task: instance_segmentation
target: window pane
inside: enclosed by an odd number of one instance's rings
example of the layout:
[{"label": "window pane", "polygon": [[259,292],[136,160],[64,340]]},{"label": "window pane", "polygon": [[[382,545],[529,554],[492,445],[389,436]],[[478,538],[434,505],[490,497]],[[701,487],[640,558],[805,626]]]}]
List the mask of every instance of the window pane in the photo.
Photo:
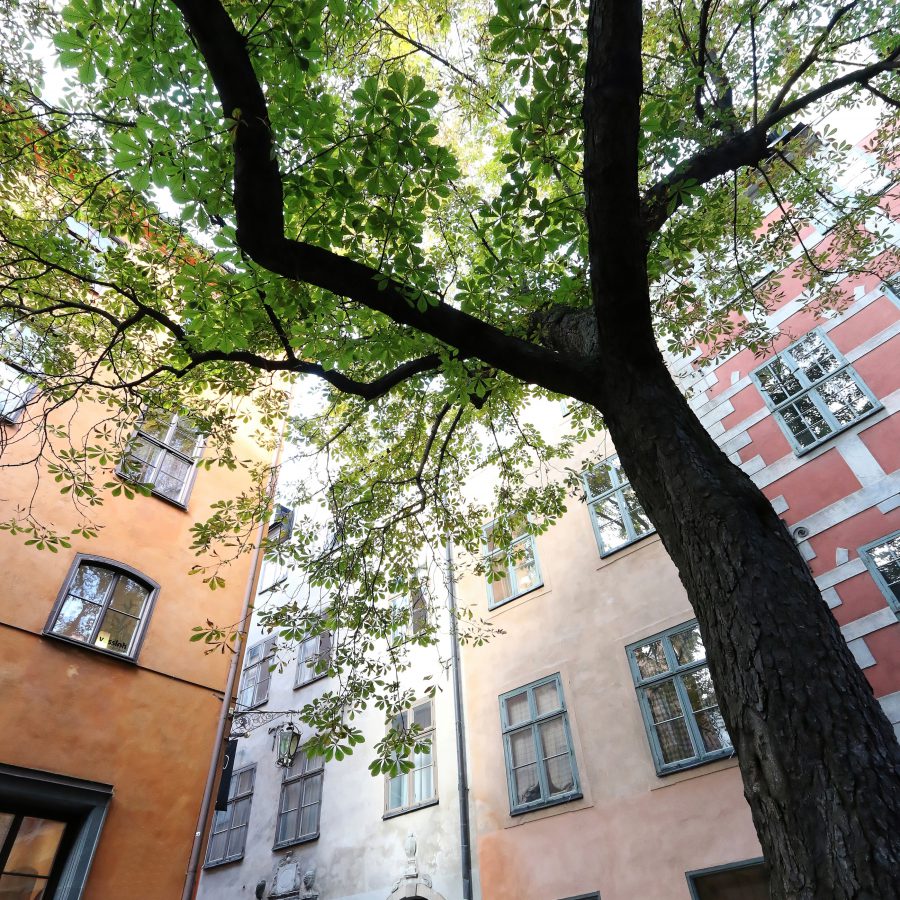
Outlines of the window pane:
[{"label": "window pane", "polygon": [[242,826],[229,832],[227,847],[227,858],[233,858],[243,855],[247,831],[247,826]]},{"label": "window pane", "polygon": [[537,714],[541,715],[561,708],[556,681],[550,683],[541,685],[534,689],[534,696]]},{"label": "window pane", "polygon": [[279,818],[277,841],[279,842],[296,839],[299,819],[299,810],[295,809],[285,813]]},{"label": "window pane", "polygon": [[900,598],[900,535],[899,535],[867,551],[878,570],[896,597]]},{"label": "window pane", "polygon": [[173,454],[166,452],[161,464],[153,480],[154,490],[171,499],[176,499],[180,497],[192,466],[188,463]]},{"label": "window pane", "polygon": [[860,388],[848,371],[842,371],[822,383],[817,390],[831,412],[841,425],[849,424],[873,408],[874,404]]},{"label": "window pane", "polygon": [[683,715],[682,707],[672,680],[668,680],[656,686],[646,688],[646,695],[654,722],[663,722]]},{"label": "window pane", "polygon": [[193,456],[197,443],[197,432],[185,423],[179,421],[167,444],[175,450],[187,456]]},{"label": "window pane", "polygon": [[530,720],[530,712],[527,692],[524,691],[505,699],[507,721],[509,725],[515,725]]},{"label": "window pane", "polygon": [[785,422],[801,446],[808,446],[816,441],[829,435],[832,430],[808,395],[806,395],[784,409],[781,414]]},{"label": "window pane", "polygon": [[23,817],[11,851],[4,867],[4,872],[28,875],[49,876],[57,851],[65,829],[65,823],[41,818]]},{"label": "window pane", "polygon": [[735,869],[695,876],[691,878],[698,900],[769,900],[770,896],[768,870],[762,865],[752,865]]},{"label": "window pane", "polygon": [[324,765],[324,757],[320,755],[309,757],[304,753],[301,760],[302,770],[305,773],[321,769]]},{"label": "window pane", "polygon": [[510,742],[512,765],[516,767],[532,763],[536,761],[536,749],[531,728],[510,735]]},{"label": "window pane", "polygon": [[413,709],[413,724],[421,726],[424,730],[432,727],[432,717],[431,702],[419,705]]},{"label": "window pane", "polygon": [[0,812],[0,847],[2,847],[12,825],[14,818],[12,814]]},{"label": "window pane", "polygon": [[148,412],[140,425],[140,431],[160,441],[165,441],[167,435],[171,427],[173,416],[169,414]]},{"label": "window pane", "polygon": [[512,559],[515,576],[516,589],[519,594],[534,588],[539,583],[534,555],[534,549],[530,538],[515,546],[512,551]]},{"label": "window pane", "polygon": [[706,656],[699,630],[699,626],[695,625],[691,629],[671,635],[670,641],[679,665],[685,665],[704,660]]},{"label": "window pane", "polygon": [[253,769],[247,769],[239,774],[236,791],[237,794],[249,793],[253,787],[254,774],[255,770]]},{"label": "window pane", "polygon": [[792,347],[790,352],[799,367],[812,383],[840,366],[840,363],[824,342],[819,334],[812,332]]},{"label": "window pane", "polygon": [[668,665],[661,641],[654,641],[632,650],[641,678],[649,678],[667,671]]},{"label": "window pane", "polygon": [[224,831],[213,835],[210,845],[208,856],[208,861],[212,863],[220,861],[224,858],[227,842],[228,832]]},{"label": "window pane", "polygon": [[604,500],[596,502],[592,508],[594,512],[603,550],[609,551],[627,542],[628,536],[622,517],[616,493]]},{"label": "window pane", "polygon": [[542,723],[539,728],[542,750],[542,755],[545,759],[568,752],[568,745],[562,716]]},{"label": "window pane", "polygon": [[591,497],[595,497],[613,488],[609,467],[605,462],[596,466],[586,473],[586,480],[589,492]]},{"label": "window pane", "polygon": [[136,436],[130,443],[128,455],[123,459],[121,468],[122,472],[127,478],[144,483],[151,481],[157,464],[163,452],[155,445]]},{"label": "window pane", "polygon": [[408,804],[407,793],[407,778],[405,773],[397,776],[390,778],[389,782],[388,797],[388,809],[391,810],[401,808]]},{"label": "window pane", "polygon": [[515,771],[515,786],[516,802],[519,804],[532,802],[541,799],[541,794],[538,776],[537,764],[531,764]]},{"label": "window pane", "polygon": [[149,592],[143,585],[126,576],[120,576],[114,589],[110,604],[111,608],[133,616],[140,616],[145,601]]},{"label": "window pane", "polygon": [[705,752],[711,752],[732,747],[732,743],[723,719],[717,706],[696,714],[695,719],[703,741]]},{"label": "window pane", "polygon": [[231,823],[232,808],[230,804],[227,810],[219,810],[215,812],[212,831],[215,834],[219,833],[223,831],[227,831]]},{"label": "window pane", "polygon": [[490,584],[493,603],[499,603],[511,597],[513,592],[505,558],[498,557],[491,561],[491,569],[494,579]]},{"label": "window pane", "polygon": [[304,779],[303,799],[302,805],[306,806],[311,804],[320,802],[321,798],[323,775],[319,774]]},{"label": "window pane", "polygon": [[655,726],[664,763],[670,763],[694,757],[695,753],[683,718],[678,718]]},{"label": "window pane", "polygon": [[574,786],[574,778],[570,759],[568,753],[545,760],[546,772],[550,794],[555,795],[573,790]]},{"label": "window pane", "polygon": [[434,772],[430,754],[421,754],[422,761],[427,763],[420,768],[418,756],[416,762],[417,767],[413,773],[413,803],[421,803],[434,797],[433,770]]},{"label": "window pane", "polygon": [[317,803],[310,806],[304,806],[301,812],[300,823],[300,829],[299,836],[305,836],[315,834],[318,830],[320,804]]},{"label": "window pane", "polygon": [[101,604],[105,599],[110,586],[115,576],[114,572],[107,568],[82,563],[77,569],[68,593],[75,596]]},{"label": "window pane", "polygon": [[87,602],[68,595],[51,629],[53,633],[84,642],[89,641],[95,625],[99,617],[102,607],[96,604]]},{"label": "window pane", "polygon": [[45,896],[46,880],[32,875],[24,876],[4,874],[0,876],[0,898],[11,900],[43,900]]},{"label": "window pane", "polygon": [[302,780],[297,781],[284,785],[282,795],[282,811],[285,812],[296,809],[300,806],[302,791]]},{"label": "window pane", "polygon": [[107,610],[97,634],[94,645],[119,653],[125,654],[129,651],[139,620],[113,610]]},{"label": "window pane", "polygon": [[691,706],[707,752],[722,749],[732,745],[719,710],[710,672],[706,666],[695,671],[681,676],[687,692]]},{"label": "window pane", "polygon": [[757,376],[763,388],[775,404],[780,404],[801,391],[803,387],[781,358],[775,358],[770,364],[759,370]]},{"label": "window pane", "polygon": [[250,798],[244,798],[234,802],[232,816],[232,827],[242,826],[247,824],[249,819],[250,805]]},{"label": "window pane", "polygon": [[641,506],[633,489],[628,485],[622,492],[628,512],[636,537],[642,536],[654,529],[648,517]]}]

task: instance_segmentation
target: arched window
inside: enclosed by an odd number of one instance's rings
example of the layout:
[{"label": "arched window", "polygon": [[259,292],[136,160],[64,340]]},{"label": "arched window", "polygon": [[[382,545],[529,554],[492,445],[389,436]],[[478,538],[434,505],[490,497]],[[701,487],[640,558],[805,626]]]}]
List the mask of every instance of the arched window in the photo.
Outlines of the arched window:
[{"label": "arched window", "polygon": [[158,589],[157,584],[129,567],[107,559],[79,554],[64,584],[50,617],[45,633],[107,653],[131,659],[136,658]]}]

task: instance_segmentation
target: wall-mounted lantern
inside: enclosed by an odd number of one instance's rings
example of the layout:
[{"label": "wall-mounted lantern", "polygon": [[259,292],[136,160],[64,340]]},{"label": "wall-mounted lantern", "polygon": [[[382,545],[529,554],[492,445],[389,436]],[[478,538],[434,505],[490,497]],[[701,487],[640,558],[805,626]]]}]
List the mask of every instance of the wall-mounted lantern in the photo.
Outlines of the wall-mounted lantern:
[{"label": "wall-mounted lantern", "polygon": [[300,744],[300,732],[292,722],[287,722],[278,729],[276,736],[276,765],[283,768],[292,766]]}]

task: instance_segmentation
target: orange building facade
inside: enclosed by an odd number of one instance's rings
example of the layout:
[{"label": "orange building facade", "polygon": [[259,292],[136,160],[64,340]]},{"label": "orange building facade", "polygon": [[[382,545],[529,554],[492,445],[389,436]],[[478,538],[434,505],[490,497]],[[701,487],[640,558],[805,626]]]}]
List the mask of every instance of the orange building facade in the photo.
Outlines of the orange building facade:
[{"label": "orange building facade", "polygon": [[[236,495],[250,483],[246,471],[195,465],[203,453],[202,438],[174,414],[143,425],[133,437],[128,474],[154,486],[153,496],[111,498],[90,515],[100,527],[97,538],[72,537],[70,546],[51,552],[24,545],[23,537],[0,534],[0,897],[21,900],[109,900],[113,897],[168,900],[182,895],[232,653],[204,653],[203,644],[190,642],[192,628],[207,621],[239,623],[252,583],[253,557],[245,554],[226,571],[226,587],[214,592],[188,571],[198,560],[191,548],[191,524],[208,516],[214,500]],[[6,405],[0,427],[7,444],[0,469],[0,520],[8,521],[19,507],[30,505],[36,516],[65,534],[79,521],[73,502],[44,470],[10,465],[34,455],[35,446],[27,434],[28,409]],[[237,439],[237,458],[267,461],[269,454],[246,437]],[[97,411],[84,403],[71,427],[86,433]]]}]

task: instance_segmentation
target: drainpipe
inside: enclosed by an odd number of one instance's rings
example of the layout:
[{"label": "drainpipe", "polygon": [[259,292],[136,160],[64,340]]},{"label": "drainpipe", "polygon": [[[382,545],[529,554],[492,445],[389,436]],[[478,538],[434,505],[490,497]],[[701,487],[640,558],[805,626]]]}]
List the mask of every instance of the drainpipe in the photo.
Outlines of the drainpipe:
[{"label": "drainpipe", "polygon": [[[220,756],[229,720],[229,711],[233,698],[239,663],[242,657],[243,641],[242,635],[248,630],[252,613],[252,602],[259,577],[262,560],[262,544],[267,523],[263,520],[259,525],[252,565],[243,602],[239,627],[229,668],[213,748],[197,825],[192,846],[181,900],[193,900],[204,833],[217,778],[221,771]],[[280,463],[283,440],[283,430],[272,461],[272,480],[269,487],[270,491],[274,490],[277,469]]]},{"label": "drainpipe", "polygon": [[468,793],[469,795],[467,760],[465,741],[465,726],[462,693],[462,680],[461,676],[453,543],[449,537],[446,543],[446,557],[448,581],[448,594],[451,619],[451,652],[453,675],[453,690],[455,713],[456,747],[457,751],[461,865],[462,873],[462,900],[473,900],[472,887],[471,836]]}]

